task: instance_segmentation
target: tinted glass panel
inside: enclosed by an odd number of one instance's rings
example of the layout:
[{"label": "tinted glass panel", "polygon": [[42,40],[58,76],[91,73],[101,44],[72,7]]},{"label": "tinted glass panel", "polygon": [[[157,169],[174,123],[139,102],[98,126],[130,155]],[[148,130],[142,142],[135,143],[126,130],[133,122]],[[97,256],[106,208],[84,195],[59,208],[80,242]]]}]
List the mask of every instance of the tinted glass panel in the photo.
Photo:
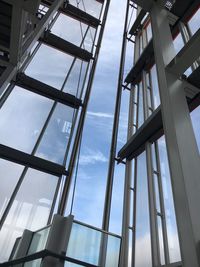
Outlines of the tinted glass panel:
[{"label": "tinted glass panel", "polygon": [[93,0],[79,0],[81,1],[73,0],[68,1],[73,5],[84,11],[89,14],[90,14],[95,17],[99,18],[102,6],[102,4],[97,1]]},{"label": "tinted glass panel", "polygon": [[160,104],[160,99],[159,90],[158,83],[157,72],[155,64],[151,69],[151,71],[150,69],[151,75],[152,89],[154,101],[154,108],[156,109]]}]

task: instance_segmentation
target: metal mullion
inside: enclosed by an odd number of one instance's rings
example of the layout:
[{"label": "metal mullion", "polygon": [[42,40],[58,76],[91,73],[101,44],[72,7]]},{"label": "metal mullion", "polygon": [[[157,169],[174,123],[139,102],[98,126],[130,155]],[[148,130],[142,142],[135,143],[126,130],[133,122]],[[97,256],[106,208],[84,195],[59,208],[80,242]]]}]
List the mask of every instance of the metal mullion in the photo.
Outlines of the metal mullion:
[{"label": "metal mullion", "polygon": [[100,49],[100,44],[102,40],[105,27],[105,23],[107,16],[110,3],[110,0],[106,1],[105,9],[103,17],[103,22],[102,22],[100,31],[98,39],[97,47],[95,53],[94,59],[92,65],[87,86],[86,91],[83,108],[80,115],[79,123],[77,129],[71,156],[71,158],[69,166],[69,172],[70,174],[68,179],[66,179],[63,190],[60,204],[58,208],[58,213],[60,214],[64,214],[65,209],[72,180],[72,177],[77,154],[84,123],[87,109],[88,102],[90,97],[91,89],[94,77],[94,75],[96,68],[97,61]]},{"label": "metal mullion", "polygon": [[138,266],[135,266],[135,255],[136,239],[136,232],[137,228],[136,223],[137,204],[137,158],[134,158],[135,162],[134,167],[135,165],[134,172],[134,191],[133,202],[134,200],[133,207],[133,221],[132,225],[133,223],[132,240],[132,265],[130,266],[136,267]]},{"label": "metal mullion", "polygon": [[162,215],[161,219],[162,225],[163,241],[164,249],[165,260],[165,264],[169,264],[170,262],[169,250],[167,233],[166,216],[165,211],[164,198],[162,181],[161,176],[160,159],[158,145],[157,140],[154,144],[154,149],[156,156],[156,160],[158,175],[157,174],[158,181],[159,193],[160,207],[161,211],[160,209]]},{"label": "metal mullion", "polygon": [[[148,193],[149,218],[150,222],[151,249],[152,259],[152,265],[154,266],[158,266],[161,264],[160,253],[159,243],[158,228],[157,218],[156,207],[155,184],[154,186],[153,173],[152,161],[151,150],[151,145],[148,141],[145,146],[146,154],[147,175]],[[143,71],[142,74],[143,97],[144,120],[148,120],[147,119],[149,115],[148,105],[147,86],[146,77],[147,79],[146,71]]]}]

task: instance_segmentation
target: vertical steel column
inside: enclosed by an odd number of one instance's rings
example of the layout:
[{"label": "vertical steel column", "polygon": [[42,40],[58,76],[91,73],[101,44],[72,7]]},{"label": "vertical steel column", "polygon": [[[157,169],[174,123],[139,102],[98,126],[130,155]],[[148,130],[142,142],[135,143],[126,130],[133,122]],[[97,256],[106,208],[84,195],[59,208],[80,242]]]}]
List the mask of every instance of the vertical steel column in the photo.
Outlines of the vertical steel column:
[{"label": "vertical steel column", "polygon": [[199,180],[200,167],[199,154],[192,126],[183,86],[181,81],[173,74],[168,72],[166,67],[175,55],[175,51],[171,34],[167,15],[167,11],[159,7],[157,3],[154,3],[150,12],[152,24],[154,49],[156,63],[157,67],[159,86],[161,101],[161,106],[164,129],[166,137],[167,149],[172,182],[172,187],[174,199],[180,243],[182,259],[184,267],[200,267],[199,249],[200,233],[200,214],[198,204],[200,201],[200,178]]},{"label": "vertical steel column", "polygon": [[118,85],[116,98],[115,109],[113,127],[112,133],[112,137],[110,151],[109,163],[107,179],[106,194],[105,193],[104,212],[103,217],[102,228],[103,230],[108,231],[109,229],[109,225],[111,206],[112,197],[113,183],[114,173],[115,163],[117,144],[117,140],[119,124],[120,110],[121,106],[122,88],[124,73],[125,57],[126,53],[127,37],[127,28],[129,9],[129,0],[127,0],[125,19],[124,29],[123,33],[123,37],[121,54],[120,63],[120,67],[118,79]]},{"label": "vertical steel column", "polygon": [[106,3],[105,7],[102,21],[97,44],[92,66],[89,77],[88,84],[86,90],[85,97],[82,110],[80,116],[79,122],[76,133],[74,144],[72,151],[72,152],[69,165],[69,175],[68,179],[66,179],[63,190],[60,203],[58,209],[58,213],[62,215],[64,215],[67,202],[69,194],[72,181],[74,166],[75,166],[77,154],[80,143],[82,133],[88,105],[89,100],[92,86],[96,68],[98,57],[100,50],[102,40],[105,27],[105,24],[107,17],[110,4],[110,0],[107,0]]},{"label": "vertical steel column", "polygon": [[[158,233],[157,214],[156,205],[155,193],[153,172],[152,167],[151,146],[152,145],[148,142],[145,146],[146,150],[146,154],[147,174],[148,191],[149,209],[150,228],[151,244],[152,264],[153,267],[156,266],[160,266],[161,262],[160,257],[159,240]],[[149,115],[147,95],[147,90],[146,73],[144,70],[142,74],[143,93],[144,113],[144,120],[146,120],[147,119]]]}]

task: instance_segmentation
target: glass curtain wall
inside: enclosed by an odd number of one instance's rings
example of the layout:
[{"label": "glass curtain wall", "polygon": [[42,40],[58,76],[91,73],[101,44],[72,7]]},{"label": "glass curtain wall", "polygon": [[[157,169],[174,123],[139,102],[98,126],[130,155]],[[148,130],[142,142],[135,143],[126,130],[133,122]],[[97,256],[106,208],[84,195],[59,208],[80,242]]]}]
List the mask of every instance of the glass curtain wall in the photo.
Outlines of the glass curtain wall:
[{"label": "glass curtain wall", "polygon": [[[159,260],[162,265],[169,263],[177,262],[181,260],[177,228],[176,223],[169,167],[164,133],[159,133],[155,141],[149,141],[145,146],[132,161],[132,177],[130,177],[131,190],[126,193],[129,194],[130,224],[127,230],[129,234],[129,266],[142,267],[152,266],[152,252],[151,241],[150,212],[152,212],[149,203],[152,193],[149,188],[149,182],[152,178],[153,184],[153,197],[155,198],[156,220],[159,251]],[[131,125],[133,135],[137,134],[141,127],[148,118],[160,109],[160,100],[156,66],[153,60],[149,60],[137,81],[132,84],[132,97],[130,97],[130,107],[132,107],[132,116],[129,116],[129,125]],[[127,39],[135,42],[134,50],[135,58],[135,64],[143,57],[146,50],[152,46],[152,35],[151,22],[147,13],[141,21],[141,25],[133,35],[130,30],[132,25],[134,25],[134,20],[129,28]],[[199,8],[189,19],[187,18],[184,23],[179,23],[178,29],[175,34],[173,31],[174,45],[177,55],[191,37],[199,28]],[[199,116],[200,109],[196,108],[191,114],[194,130],[199,148]],[[184,73],[187,77],[200,65],[196,62]],[[137,6],[137,14],[139,14],[141,9]],[[148,153],[150,147],[150,157]],[[125,60],[130,60],[130,57]],[[133,67],[132,65],[129,70]]]},{"label": "glass curtain wall", "polygon": [[[93,66],[92,57],[95,52],[98,37],[97,30],[103,13],[103,3],[95,0],[79,1],[74,0],[69,3],[75,7],[79,15],[79,9],[90,15],[90,19],[96,21],[95,27],[90,21],[86,22],[80,17],[67,15],[67,5],[61,8],[56,14],[44,34],[49,34],[58,40],[56,44],[46,41],[41,37],[35,45],[31,55],[26,64],[22,66],[19,72],[24,74],[36,85],[36,90],[30,90],[31,86],[25,86],[12,82],[1,100],[0,119],[0,142],[4,147],[14,149],[20,155],[20,159],[15,159],[8,153],[7,158],[0,160],[1,183],[0,212],[0,261],[6,261],[9,257],[16,238],[22,235],[24,228],[34,231],[50,222],[55,206],[59,199],[58,192],[61,193],[60,185],[66,179],[67,160],[70,156],[69,152],[73,145],[74,128],[78,121],[79,108],[76,103],[84,100],[84,95],[87,85],[89,73],[89,67]],[[38,11],[41,18],[45,16],[51,5],[44,1]],[[53,92],[54,96],[46,94],[40,92],[40,87],[45,88]],[[58,46],[59,42],[63,43],[64,47],[73,46],[74,52]],[[90,53],[91,57],[87,59],[81,56],[85,53]],[[68,103],[65,99],[72,99],[72,103]],[[53,169],[60,169],[57,173]],[[59,98],[55,93],[59,92]]]}]

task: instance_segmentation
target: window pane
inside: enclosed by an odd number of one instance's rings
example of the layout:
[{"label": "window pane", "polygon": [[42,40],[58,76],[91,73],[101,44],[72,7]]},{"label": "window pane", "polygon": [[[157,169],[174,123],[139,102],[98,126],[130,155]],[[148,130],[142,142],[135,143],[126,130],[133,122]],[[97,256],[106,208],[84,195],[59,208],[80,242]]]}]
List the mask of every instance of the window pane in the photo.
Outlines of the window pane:
[{"label": "window pane", "polygon": [[168,160],[167,156],[166,145],[164,136],[158,140],[158,144],[160,159],[161,173],[162,177],[163,189],[164,199],[165,209],[167,228],[168,240],[170,259],[171,262],[175,262],[180,261],[180,254],[178,236],[176,222],[174,207],[172,191],[171,184],[171,180],[169,171]]},{"label": "window pane", "polygon": [[1,190],[0,199],[0,219],[5,209],[7,204],[10,199],[12,193],[16,185],[24,167],[21,165],[16,164],[6,160],[0,159],[0,171],[1,175],[0,186]]},{"label": "window pane", "polygon": [[151,253],[150,229],[149,216],[148,192],[147,179],[146,156],[145,152],[144,151],[138,158],[137,161],[138,166],[137,167],[137,186],[136,191],[137,189],[136,216],[136,236],[135,259],[135,266],[145,267],[149,267],[152,266]]},{"label": "window pane", "polygon": [[[93,44],[94,37],[95,33],[95,29],[83,23],[68,16],[62,14],[61,13],[53,26],[51,31],[56,35],[68,41],[89,51],[91,51]],[[81,44],[84,37],[84,41],[81,47]],[[65,27],[62,26],[66,25],[65,26]]]},{"label": "window pane", "polygon": [[198,10],[189,21],[188,23],[192,34],[196,34],[194,33],[199,29],[200,25],[200,9],[198,9]]},{"label": "window pane", "polygon": [[16,238],[22,235],[24,229],[28,229],[34,231],[46,225],[51,207],[56,187],[58,181],[58,177],[37,171],[38,170],[29,169],[27,173],[16,197],[2,229],[0,233],[0,260],[3,261],[7,260],[10,254]]},{"label": "window pane", "polygon": [[151,24],[150,21],[146,29],[147,33],[147,38],[148,42],[151,40],[152,36],[152,31]]},{"label": "window pane", "polygon": [[150,71],[151,73],[152,89],[154,101],[154,108],[156,109],[160,104],[160,99],[159,90],[158,83],[157,72],[155,64],[151,69]]},{"label": "window pane", "polygon": [[0,142],[5,145],[12,147],[25,152],[31,152],[34,146],[39,135],[43,125],[48,115],[50,109],[52,105],[53,101],[49,99],[33,93],[19,87],[15,86],[13,90],[7,100],[2,107],[0,111],[0,129],[1,127],[0,136]]},{"label": "window pane", "polygon": [[36,155],[42,158],[58,163],[62,164],[66,150],[70,135],[74,111],[75,110],[71,108],[62,104],[57,104],[46,130],[41,141],[37,151]]},{"label": "window pane", "polygon": [[82,0],[78,1],[78,2],[77,4],[77,0],[70,0],[69,3],[79,8],[89,14],[90,14],[95,17],[99,18],[101,9],[102,8],[102,4],[97,1],[91,0]]},{"label": "window pane", "polygon": [[41,46],[32,60],[25,72],[28,75],[42,82],[54,87],[58,89],[61,89],[62,85],[71,65],[73,58],[72,56],[66,54],[46,45],[42,44]]},{"label": "window pane", "polygon": [[183,48],[184,44],[183,39],[180,33],[179,33],[174,40],[175,41],[173,41],[176,52],[177,53]]}]

